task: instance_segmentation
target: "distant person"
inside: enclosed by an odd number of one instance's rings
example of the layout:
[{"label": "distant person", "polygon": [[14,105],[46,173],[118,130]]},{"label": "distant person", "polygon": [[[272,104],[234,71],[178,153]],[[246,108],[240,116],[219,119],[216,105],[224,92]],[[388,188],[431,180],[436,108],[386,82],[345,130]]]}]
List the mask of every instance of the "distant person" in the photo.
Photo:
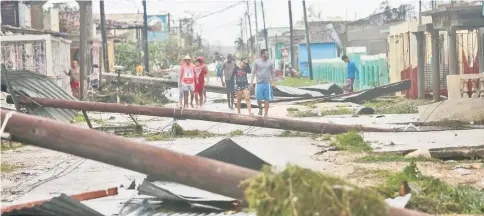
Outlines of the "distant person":
[{"label": "distant person", "polygon": [[64,73],[68,76],[70,77],[70,85],[73,97],[77,98],[78,100],[80,97],[80,73],[78,65],[78,62],[75,60],[71,62],[71,67],[67,73],[65,71]]},{"label": "distant person", "polygon": [[180,74],[179,78],[184,97],[184,108],[188,108],[188,96],[190,93],[192,103],[190,104],[192,109],[194,107],[193,104],[193,99],[194,95],[195,85],[197,81],[196,77],[196,73],[195,66],[191,63],[191,59],[189,55],[184,58],[184,63],[182,67],[181,66]]},{"label": "distant person", "polygon": [[236,65],[235,61],[230,53],[227,56],[227,60],[223,63],[222,68],[222,83],[225,87],[226,86],[228,105],[230,109],[233,109],[234,99],[234,80],[232,79],[232,75]]},{"label": "distant person", "polygon": [[261,58],[255,60],[253,68],[254,73],[251,77],[251,84],[250,86],[252,91],[254,88],[254,79],[256,76],[257,82],[255,89],[256,97],[259,108],[259,115],[262,115],[262,103],[264,103],[264,117],[268,116],[269,106],[269,102],[273,100],[274,96],[273,95],[273,88],[276,88],[276,75],[273,62],[269,58],[269,54],[267,49],[262,49],[260,52]]},{"label": "distant person", "polygon": [[234,80],[235,80],[235,87],[236,103],[238,114],[241,114],[241,103],[242,97],[243,95],[246,102],[249,116],[250,115],[252,115],[251,111],[250,92],[249,88],[249,84],[247,76],[251,71],[247,61],[243,60],[239,64],[234,70],[232,75]]},{"label": "distant person", "polygon": [[[176,74],[178,73],[179,75],[182,66],[184,65],[184,59],[182,58],[180,58],[178,62],[178,65],[175,65],[170,68],[162,70],[159,71],[162,72],[172,72]],[[182,108],[183,106],[183,95],[184,97],[183,91],[180,84],[181,84],[180,81],[179,76],[177,80],[178,82],[178,86],[177,86],[179,90],[179,107]]]},{"label": "distant person", "polygon": [[343,55],[342,58],[343,61],[347,63],[347,77],[346,82],[343,88],[343,89],[345,93],[349,93],[353,92],[353,88],[355,76],[360,73],[359,72],[359,71],[354,62],[353,62],[345,55]]},{"label": "distant person", "polygon": [[197,106],[199,102],[200,106],[202,108],[204,101],[205,103],[204,98],[206,98],[205,85],[205,79],[207,79],[207,83],[209,78],[208,75],[208,71],[207,67],[204,63],[204,58],[200,56],[199,58],[198,56],[195,62],[197,78],[197,82],[195,86],[195,98]]},{"label": "distant person", "polygon": [[215,67],[217,79],[218,82],[220,80],[222,83],[222,69],[223,61],[221,60],[215,60]]}]

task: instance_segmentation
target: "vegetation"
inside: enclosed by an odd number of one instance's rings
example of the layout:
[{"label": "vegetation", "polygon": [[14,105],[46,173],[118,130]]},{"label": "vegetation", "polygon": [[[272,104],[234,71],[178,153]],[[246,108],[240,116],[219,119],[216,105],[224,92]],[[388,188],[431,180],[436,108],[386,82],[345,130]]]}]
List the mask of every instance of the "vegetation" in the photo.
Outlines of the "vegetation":
[{"label": "vegetation", "polygon": [[245,196],[248,202],[249,208],[257,212],[257,215],[282,215],[286,216],[309,215],[329,216],[340,215],[357,215],[361,216],[380,215],[387,215],[388,207],[381,196],[374,190],[367,188],[361,188],[348,183],[342,179],[292,165],[288,165],[282,172],[273,172],[269,166],[265,167],[262,173],[242,183],[242,185],[246,187]]},{"label": "vegetation", "polygon": [[233,130],[235,131],[231,131],[229,135],[232,136],[240,136],[244,135],[244,131],[240,130]]},{"label": "vegetation", "polygon": [[358,131],[354,130],[352,130],[346,133],[333,136],[334,138],[333,142],[332,140],[329,146],[333,146],[341,150],[353,152],[367,152],[372,151],[372,149],[369,142],[364,140],[362,136],[360,135]]},{"label": "vegetation", "polygon": [[375,109],[375,113],[382,114],[405,114],[418,113],[418,106],[424,105],[430,103],[430,101],[424,100],[406,100],[398,99],[394,100],[384,99],[375,99],[369,101],[362,105]]},{"label": "vegetation", "polygon": [[[2,140],[1,143],[1,151],[15,150],[24,147],[22,146],[25,146],[20,143],[14,142]],[[8,142],[8,145],[7,143]]]},{"label": "vegetation", "polygon": [[[356,113],[354,111],[344,107],[340,107],[336,109],[329,109],[319,110],[321,111],[317,112],[314,110],[304,110],[302,111],[297,108],[290,108],[292,107],[288,108],[287,109],[289,116],[294,117],[315,117],[319,116],[336,115],[343,115],[352,114]],[[316,105],[311,105],[314,106]]]},{"label": "vegetation", "polygon": [[440,160],[432,158],[425,158],[421,157],[413,158],[408,158],[403,155],[394,154],[386,153],[387,154],[381,153],[377,153],[379,154],[369,154],[360,158],[355,161],[357,162],[364,163],[385,162],[402,162],[423,161],[429,161],[440,162]]},{"label": "vegetation", "polygon": [[378,171],[379,176],[384,177],[385,182],[377,187],[378,190],[393,197],[398,196],[398,192],[401,186],[401,181],[406,181],[417,186],[418,190],[412,191],[412,196],[407,206],[409,208],[432,214],[479,214],[484,212],[484,193],[477,189],[466,186],[461,186],[453,187],[435,178],[422,175],[415,162],[411,162],[403,171],[394,173],[385,171]]},{"label": "vegetation", "polygon": [[9,173],[14,171],[19,168],[21,167],[19,166],[13,165],[6,163],[2,162],[1,165],[1,173]]}]

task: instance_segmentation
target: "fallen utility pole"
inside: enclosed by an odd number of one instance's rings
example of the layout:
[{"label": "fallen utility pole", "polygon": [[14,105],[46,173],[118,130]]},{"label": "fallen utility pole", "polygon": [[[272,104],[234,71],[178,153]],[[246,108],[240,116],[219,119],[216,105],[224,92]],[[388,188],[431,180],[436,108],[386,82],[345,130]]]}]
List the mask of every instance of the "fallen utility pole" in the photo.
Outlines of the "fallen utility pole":
[{"label": "fallen utility pole", "polygon": [[[244,200],[244,189],[239,186],[241,182],[258,174],[256,171],[206,158],[188,155],[149,145],[144,145],[128,139],[93,130],[86,129],[47,119],[14,112],[10,118],[6,117],[8,112],[0,109],[2,122],[7,121],[5,131],[11,134],[12,140],[19,142],[70,154],[150,175],[155,178],[186,185],[234,198]],[[388,216],[425,216],[425,214],[405,209],[390,208]]]},{"label": "fallen utility pole", "polygon": [[188,119],[209,121],[260,127],[316,133],[321,133],[338,134],[347,132],[353,129],[357,129],[366,132],[394,132],[393,129],[378,128],[349,125],[345,125],[317,122],[304,121],[288,119],[273,118],[254,116],[242,115],[227,113],[198,110],[184,110],[176,108],[168,108],[148,106],[132,105],[124,105],[113,103],[87,102],[83,101],[63,100],[40,98],[31,98],[19,97],[19,103],[26,105],[30,105],[66,109],[119,113],[164,117],[170,117],[180,119]]},{"label": "fallen utility pole", "polygon": [[[118,189],[119,188],[115,187],[113,188],[109,188],[104,190],[100,190],[82,193],[80,194],[70,195],[71,198],[78,201],[84,201],[89,200],[111,196],[118,195]],[[27,208],[31,208],[35,206],[40,205],[46,202],[50,201],[50,199],[45,200],[35,201],[31,202],[14,205],[2,207],[1,212],[0,210],[1,213],[8,212],[18,209]]]},{"label": "fallen utility pole", "polygon": [[243,191],[238,187],[241,181],[256,175],[256,171],[210,159],[182,154],[177,152],[148,145],[143,145],[125,138],[112,135],[100,131],[85,129],[48,119],[16,113],[10,119],[5,119],[7,111],[1,109],[1,121],[7,121],[5,131],[10,133],[12,140],[53,150],[63,152],[113,165],[149,175],[161,180],[175,182],[239,199],[243,199]]}]

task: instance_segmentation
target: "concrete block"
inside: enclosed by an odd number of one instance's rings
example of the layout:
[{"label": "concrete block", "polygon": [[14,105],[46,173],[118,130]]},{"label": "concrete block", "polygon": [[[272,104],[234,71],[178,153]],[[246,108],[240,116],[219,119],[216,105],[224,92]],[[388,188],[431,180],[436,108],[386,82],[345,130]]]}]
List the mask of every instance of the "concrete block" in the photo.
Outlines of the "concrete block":
[{"label": "concrete block", "polygon": [[467,122],[473,122],[480,121],[484,120],[484,98],[468,98],[470,99],[453,100],[449,100],[418,107],[420,117],[420,121],[431,122],[441,121],[446,120],[455,120]]}]

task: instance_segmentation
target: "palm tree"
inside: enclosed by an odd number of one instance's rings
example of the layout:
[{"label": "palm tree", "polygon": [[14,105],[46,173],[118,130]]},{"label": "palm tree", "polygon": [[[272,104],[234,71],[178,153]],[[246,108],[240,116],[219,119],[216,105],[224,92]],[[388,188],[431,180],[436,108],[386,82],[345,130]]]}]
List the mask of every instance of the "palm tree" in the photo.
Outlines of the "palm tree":
[{"label": "palm tree", "polygon": [[244,52],[246,49],[246,45],[243,39],[242,38],[238,38],[238,39],[234,41],[234,42],[236,46],[237,51],[242,52]]}]

